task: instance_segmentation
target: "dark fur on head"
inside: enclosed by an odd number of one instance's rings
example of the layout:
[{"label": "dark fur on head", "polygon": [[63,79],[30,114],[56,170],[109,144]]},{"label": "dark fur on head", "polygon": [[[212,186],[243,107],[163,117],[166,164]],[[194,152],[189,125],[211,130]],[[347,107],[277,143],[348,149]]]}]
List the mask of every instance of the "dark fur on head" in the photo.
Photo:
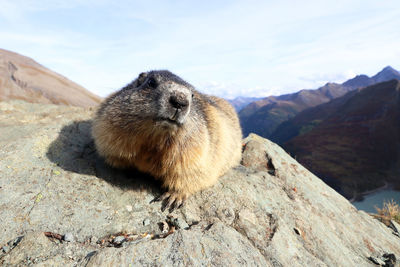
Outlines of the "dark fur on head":
[{"label": "dark fur on head", "polygon": [[[111,115],[116,126],[124,128],[139,129],[137,122],[150,121],[154,123],[154,127],[161,128],[166,130],[175,131],[180,127],[188,127],[197,120],[203,120],[201,102],[198,98],[201,97],[196,91],[193,86],[169,71],[165,70],[142,72],[136,79],[109,98],[99,109],[98,114],[106,112]],[[118,105],[118,110],[113,111],[112,107]]]}]

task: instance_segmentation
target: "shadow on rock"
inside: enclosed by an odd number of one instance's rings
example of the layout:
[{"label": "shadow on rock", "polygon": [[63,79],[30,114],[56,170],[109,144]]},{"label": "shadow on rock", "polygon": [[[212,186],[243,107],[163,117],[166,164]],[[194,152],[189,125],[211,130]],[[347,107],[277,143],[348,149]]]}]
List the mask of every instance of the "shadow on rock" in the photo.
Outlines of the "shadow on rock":
[{"label": "shadow on rock", "polygon": [[113,168],[106,164],[104,160],[97,154],[91,134],[91,120],[76,121],[62,128],[57,139],[52,142],[48,149],[47,154],[48,159],[53,162],[66,171],[87,175],[93,175],[106,181],[123,189],[147,190],[156,195],[160,193],[160,189],[161,185],[151,176],[140,172],[134,169],[121,170]]}]

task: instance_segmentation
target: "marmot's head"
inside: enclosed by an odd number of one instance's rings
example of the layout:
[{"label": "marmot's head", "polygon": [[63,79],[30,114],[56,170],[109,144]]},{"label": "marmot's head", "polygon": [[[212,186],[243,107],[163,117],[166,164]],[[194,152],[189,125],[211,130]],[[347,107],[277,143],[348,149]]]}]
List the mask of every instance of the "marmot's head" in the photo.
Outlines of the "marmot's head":
[{"label": "marmot's head", "polygon": [[125,93],[128,93],[130,105],[136,106],[130,110],[138,113],[137,116],[147,120],[147,119],[155,121],[158,125],[175,127],[183,125],[187,119],[191,109],[194,90],[193,86],[183,80],[179,77],[170,72],[165,70],[153,71],[141,73],[133,82],[121,90]]}]

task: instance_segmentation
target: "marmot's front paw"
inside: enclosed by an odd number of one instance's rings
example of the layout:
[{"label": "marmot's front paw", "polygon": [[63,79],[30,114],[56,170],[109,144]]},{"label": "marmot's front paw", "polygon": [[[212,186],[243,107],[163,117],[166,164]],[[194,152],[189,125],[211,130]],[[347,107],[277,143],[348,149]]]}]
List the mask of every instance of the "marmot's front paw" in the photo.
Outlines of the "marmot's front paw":
[{"label": "marmot's front paw", "polygon": [[168,208],[170,213],[179,208],[183,206],[186,199],[187,199],[188,195],[186,194],[179,193],[175,192],[166,192],[157,199],[157,201],[162,201],[162,205],[161,210],[164,211]]}]

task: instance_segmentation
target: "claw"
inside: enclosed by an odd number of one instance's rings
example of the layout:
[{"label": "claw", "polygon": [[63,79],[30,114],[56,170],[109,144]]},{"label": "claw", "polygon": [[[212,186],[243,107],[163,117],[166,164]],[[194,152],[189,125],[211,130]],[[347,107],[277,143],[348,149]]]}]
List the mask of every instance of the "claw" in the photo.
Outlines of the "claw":
[{"label": "claw", "polygon": [[180,199],[175,202],[176,208],[177,209],[181,208],[181,206],[182,208],[185,202],[186,198],[185,196],[184,198]]},{"label": "claw", "polygon": [[168,196],[172,195],[168,192],[166,192],[154,198],[150,203],[152,203],[156,202],[163,201],[168,198],[170,197]]},{"label": "claw", "polygon": [[188,196],[177,193],[172,193],[166,192],[160,197],[159,198],[157,201],[162,201],[162,205],[161,210],[164,212],[167,208],[170,214],[173,211],[182,207],[184,203]]}]

